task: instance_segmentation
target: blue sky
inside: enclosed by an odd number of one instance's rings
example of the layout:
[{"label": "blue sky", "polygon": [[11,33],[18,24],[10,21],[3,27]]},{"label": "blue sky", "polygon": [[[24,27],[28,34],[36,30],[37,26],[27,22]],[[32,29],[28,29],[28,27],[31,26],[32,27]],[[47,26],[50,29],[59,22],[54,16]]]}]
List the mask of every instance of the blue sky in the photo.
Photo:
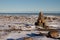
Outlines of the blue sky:
[{"label": "blue sky", "polygon": [[14,13],[18,12],[19,13],[24,12],[22,13],[27,12],[32,12],[36,13],[40,11],[47,12],[60,12],[60,0],[0,0],[0,12],[3,13]]}]

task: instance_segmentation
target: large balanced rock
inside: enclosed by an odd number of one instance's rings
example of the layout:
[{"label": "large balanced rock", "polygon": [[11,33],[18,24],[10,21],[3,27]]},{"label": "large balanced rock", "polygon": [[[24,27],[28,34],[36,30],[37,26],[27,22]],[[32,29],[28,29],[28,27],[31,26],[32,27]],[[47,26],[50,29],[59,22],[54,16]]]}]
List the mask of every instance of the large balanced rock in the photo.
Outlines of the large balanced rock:
[{"label": "large balanced rock", "polygon": [[35,24],[35,25],[45,27],[43,28],[47,28],[45,21],[43,14],[43,12],[40,12],[36,23]]}]

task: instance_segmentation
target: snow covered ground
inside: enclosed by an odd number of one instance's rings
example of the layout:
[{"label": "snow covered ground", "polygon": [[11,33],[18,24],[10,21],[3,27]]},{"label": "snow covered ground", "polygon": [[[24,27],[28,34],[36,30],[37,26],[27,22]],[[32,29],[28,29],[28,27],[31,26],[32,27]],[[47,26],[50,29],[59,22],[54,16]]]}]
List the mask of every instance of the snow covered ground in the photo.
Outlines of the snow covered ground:
[{"label": "snow covered ground", "polygon": [[[39,31],[34,31],[35,29],[35,25],[34,24],[36,21],[38,17],[37,15],[31,15],[29,16],[0,16],[0,36],[0,40],[14,39],[17,40],[23,40],[24,37],[32,37],[33,39],[34,40],[60,40],[58,39],[49,38],[44,35],[35,35],[39,33]],[[60,21],[57,20],[60,20],[60,17],[57,16],[58,19],[54,20],[51,21],[53,22],[50,22],[46,21],[47,25],[51,26],[49,27],[51,28],[55,28],[60,29]],[[10,31],[12,32],[1,31],[2,30],[6,30],[4,29],[9,29],[7,30],[12,29],[18,29],[27,30],[31,30],[29,31]],[[51,17],[57,17],[55,16],[48,16]]]},{"label": "snow covered ground", "polygon": [[18,32],[12,32],[7,35],[3,40],[11,39],[18,40],[23,40],[25,36],[26,37],[30,37],[34,39],[32,40],[60,40],[58,39],[49,38],[43,35],[39,35],[35,34],[39,31],[20,31],[20,33]]}]

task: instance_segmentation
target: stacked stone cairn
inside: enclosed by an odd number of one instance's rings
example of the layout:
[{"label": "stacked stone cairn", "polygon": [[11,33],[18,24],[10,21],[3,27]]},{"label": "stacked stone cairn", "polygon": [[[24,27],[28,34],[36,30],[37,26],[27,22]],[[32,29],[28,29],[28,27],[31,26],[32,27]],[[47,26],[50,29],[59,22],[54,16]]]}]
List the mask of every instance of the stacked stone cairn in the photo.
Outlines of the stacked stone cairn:
[{"label": "stacked stone cairn", "polygon": [[36,26],[40,26],[44,28],[48,28],[48,26],[46,26],[46,24],[43,14],[43,12],[41,12],[40,11],[39,16],[36,23],[35,24]]}]

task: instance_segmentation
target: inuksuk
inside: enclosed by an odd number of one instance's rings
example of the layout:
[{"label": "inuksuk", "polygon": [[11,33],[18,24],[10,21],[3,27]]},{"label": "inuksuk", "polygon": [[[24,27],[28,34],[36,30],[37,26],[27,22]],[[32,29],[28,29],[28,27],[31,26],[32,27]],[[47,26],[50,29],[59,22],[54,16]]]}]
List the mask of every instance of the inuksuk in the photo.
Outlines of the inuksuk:
[{"label": "inuksuk", "polygon": [[49,26],[46,26],[46,24],[43,14],[43,12],[40,12],[36,23],[35,24],[36,26],[40,26],[44,28],[47,28]]}]

